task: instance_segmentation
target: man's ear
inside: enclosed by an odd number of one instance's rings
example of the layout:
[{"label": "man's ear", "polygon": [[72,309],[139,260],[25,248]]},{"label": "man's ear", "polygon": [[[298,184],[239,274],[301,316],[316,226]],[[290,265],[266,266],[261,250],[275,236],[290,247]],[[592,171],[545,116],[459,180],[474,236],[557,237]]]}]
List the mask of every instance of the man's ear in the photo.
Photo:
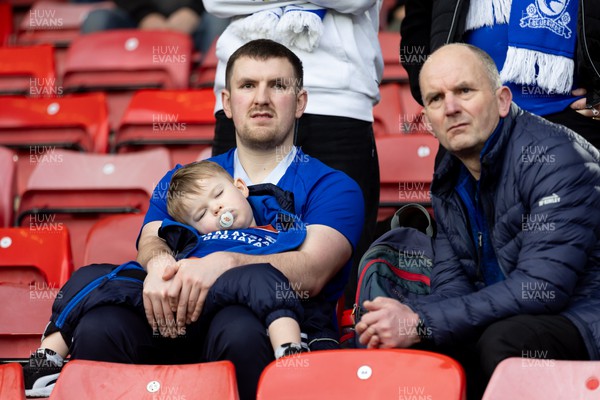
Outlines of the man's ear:
[{"label": "man's ear", "polygon": [[246,198],[249,196],[249,190],[247,186],[244,181],[240,178],[236,178],[234,181],[234,185],[239,189]]},{"label": "man's ear", "polygon": [[502,118],[506,117],[509,113],[512,100],[512,94],[509,88],[505,86],[503,86],[497,89],[496,95],[498,103],[499,112],[499,116]]},{"label": "man's ear", "polygon": [[307,92],[305,89],[301,89],[297,95],[297,104],[296,109],[295,118],[300,118],[303,114],[307,105],[307,96],[308,98]]},{"label": "man's ear", "polygon": [[223,108],[224,111],[227,117],[230,119],[232,118],[231,106],[230,101],[230,93],[228,89],[223,89],[221,93]]}]

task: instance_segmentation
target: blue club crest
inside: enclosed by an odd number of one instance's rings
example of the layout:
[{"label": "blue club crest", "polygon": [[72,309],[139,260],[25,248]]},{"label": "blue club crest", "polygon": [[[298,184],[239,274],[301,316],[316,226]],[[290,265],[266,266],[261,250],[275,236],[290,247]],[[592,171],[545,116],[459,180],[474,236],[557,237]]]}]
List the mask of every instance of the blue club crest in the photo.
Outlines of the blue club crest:
[{"label": "blue club crest", "polygon": [[545,28],[560,36],[562,36],[566,39],[570,38],[572,34],[572,30],[567,25],[571,20],[570,14],[566,11],[569,0],[535,0],[535,2],[526,7],[526,15],[520,21],[520,27],[524,28],[541,29]]}]

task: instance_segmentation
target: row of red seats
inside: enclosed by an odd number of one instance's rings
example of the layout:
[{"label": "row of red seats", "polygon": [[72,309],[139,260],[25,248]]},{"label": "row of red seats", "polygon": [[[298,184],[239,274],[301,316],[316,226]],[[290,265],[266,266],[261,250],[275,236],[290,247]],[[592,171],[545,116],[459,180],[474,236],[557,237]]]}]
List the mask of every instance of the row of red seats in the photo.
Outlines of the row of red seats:
[{"label": "row of red seats", "polygon": [[[200,133],[188,138],[195,131],[190,123],[189,130],[173,134],[161,131],[151,131],[152,123],[143,115],[148,110],[141,109],[137,123],[132,112],[132,124],[123,130],[122,141],[118,149],[122,154],[75,153],[63,151],[59,146],[69,140],[74,144],[87,142],[90,146],[96,141],[85,134],[86,130],[76,126],[72,131],[56,129],[56,140],[52,141],[36,130],[32,129],[31,140],[25,141],[26,134],[21,135],[14,132],[6,136],[0,129],[0,145],[5,135],[9,140],[21,139],[19,152],[0,147],[0,164],[5,172],[0,176],[0,181],[6,189],[0,195],[0,226],[27,225],[26,210],[32,208],[29,198],[39,189],[36,185],[40,182],[47,184],[44,190],[66,191],[65,182],[69,182],[69,191],[90,190],[90,181],[95,181],[93,189],[99,192],[114,190],[112,183],[102,172],[102,165],[109,163],[145,162],[155,166],[162,165],[156,176],[142,173],[140,177],[132,176],[128,167],[124,167],[114,175],[133,185],[152,179],[155,184],[162,175],[176,163],[185,163],[209,157],[213,128],[202,124],[198,125],[199,130],[204,130],[204,139]],[[404,204],[414,202],[429,206],[431,201],[429,193],[438,141],[430,135],[413,134],[409,135],[388,135],[376,137],[380,168],[380,220],[387,218],[395,209]],[[147,160],[142,154],[140,162],[133,155],[152,148],[160,148],[166,159]],[[15,209],[15,197],[20,198],[20,206]],[[53,204],[35,205],[47,208]],[[53,176],[48,175],[53,171],[61,171]]]},{"label": "row of red seats", "polygon": [[[466,398],[464,370],[455,361],[442,355],[416,350],[345,350],[321,351],[273,361],[261,374],[256,395],[258,400],[351,399],[433,399],[462,400]],[[75,360],[67,363],[60,376],[50,398],[65,400],[84,398],[92,400],[126,398],[147,399],[162,398],[239,400],[233,363],[227,361],[182,365],[133,365]],[[600,361],[564,361],[509,358],[498,364],[483,396],[483,400],[527,399],[532,400],[597,399],[600,394]],[[22,368],[16,362],[0,366],[0,398],[24,399]],[[547,367],[546,362],[552,362],[552,367]]]},{"label": "row of red seats", "polygon": [[[465,379],[463,370],[457,362],[444,355],[414,350],[331,350],[303,354],[277,360],[268,365],[260,377],[256,398],[262,400],[299,399],[364,399],[411,398],[424,392],[424,398],[459,400],[465,399]],[[86,398],[91,400],[125,398],[148,399],[163,398],[236,400],[238,396],[233,364],[228,361],[183,365],[131,365],[79,360],[67,362],[49,399],[65,400]],[[18,364],[8,364],[0,369],[0,394],[13,395],[12,399],[23,398],[23,381]]]},{"label": "row of red seats", "polygon": [[211,89],[192,90],[145,90],[136,92],[127,106],[113,135],[109,135],[106,96],[102,93],[93,93],[51,98],[36,98],[0,96],[0,146],[6,146],[15,150],[18,157],[17,193],[22,195],[32,170],[38,164],[38,160],[44,160],[46,152],[61,148],[93,153],[125,153],[162,146],[168,148],[171,159],[170,165],[195,161],[199,153],[212,145],[215,120],[213,113],[215,100]]},{"label": "row of red seats", "polygon": [[[171,167],[169,153],[164,147],[125,154],[90,154],[60,149],[52,149],[41,154],[23,192],[19,198],[13,225],[36,230],[46,230],[53,231],[68,228],[76,267],[83,265],[84,244],[91,226],[99,220],[111,215],[134,213],[145,214],[154,189],[162,177]],[[3,200],[9,203],[8,208],[14,199],[8,198]]]},{"label": "row of red seats", "polygon": [[[69,46],[65,54],[54,46],[61,42],[54,38],[64,25],[44,30],[38,26],[25,32],[29,38],[24,46],[0,48],[2,59],[7,61],[0,71],[1,75],[19,75],[33,79],[37,85],[31,86],[28,81],[7,83],[0,90],[5,93],[21,93],[42,96],[55,96],[63,93],[95,89],[99,87],[117,90],[136,88],[183,88],[212,86],[217,63],[215,43],[202,60],[197,71],[192,75],[193,53],[192,44],[189,35],[171,31],[148,31],[133,29],[114,30],[74,36],[68,36],[72,41],[63,43]],[[384,60],[383,82],[407,82],[408,76],[401,64],[398,51],[400,38],[397,32],[379,32],[379,42]],[[60,5],[45,5],[29,12],[37,15],[52,14],[54,19],[63,18],[57,16],[61,11]],[[87,4],[78,6],[90,8]],[[76,19],[72,16],[66,19]]]},{"label": "row of red seats", "polygon": [[[6,136],[12,140],[21,138],[20,151],[15,151],[0,147],[0,164],[5,172],[0,176],[0,181],[5,189],[0,196],[0,226],[26,225],[25,212],[32,207],[28,203],[31,193],[39,189],[36,185],[40,182],[47,183],[45,190],[66,190],[65,181],[70,183],[68,190],[90,190],[90,182],[94,182],[93,189],[99,192],[114,190],[112,183],[102,172],[103,165],[109,163],[144,162],[156,166],[160,164],[162,169],[157,171],[157,177],[143,172],[139,178],[132,175],[129,167],[124,167],[114,175],[134,186],[149,179],[156,184],[159,178],[176,163],[183,164],[210,156],[212,128],[201,124],[197,128],[206,130],[204,138],[199,134],[191,138],[187,137],[188,132],[193,132],[193,127],[189,124],[189,130],[171,135],[171,132],[153,132],[149,121],[143,122],[140,114],[140,120],[124,129],[122,145],[118,149],[122,154],[75,153],[69,152],[64,153],[60,145],[70,138],[76,143],[84,143],[84,137],[90,145],[95,142],[85,134],[86,130],[75,126],[73,130],[55,130],[57,141],[39,140],[40,135],[32,134],[31,141],[24,141],[20,134],[13,133]],[[413,134],[409,135],[388,135],[376,137],[380,168],[380,220],[387,218],[395,209],[404,204],[414,202],[430,206],[430,187],[438,145],[437,140],[430,135]],[[139,162],[133,155],[153,148],[161,149],[166,159],[149,160],[142,155]],[[20,206],[15,208],[15,197],[20,198]],[[51,204],[35,205],[47,209]],[[0,144],[5,135],[0,131]],[[48,175],[53,171],[61,171],[53,176]],[[78,131],[79,135],[71,134]]]}]

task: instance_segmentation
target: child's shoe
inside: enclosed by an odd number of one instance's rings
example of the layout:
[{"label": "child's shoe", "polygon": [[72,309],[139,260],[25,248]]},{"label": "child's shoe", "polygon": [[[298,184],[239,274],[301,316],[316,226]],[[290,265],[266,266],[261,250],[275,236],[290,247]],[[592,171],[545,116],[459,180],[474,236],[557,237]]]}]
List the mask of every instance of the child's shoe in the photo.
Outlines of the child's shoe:
[{"label": "child's shoe", "polygon": [[63,358],[54,351],[47,349],[39,349],[33,354],[32,354],[27,362],[23,367],[24,380],[25,386],[25,393],[27,397],[49,397],[56,382],[63,365]]}]

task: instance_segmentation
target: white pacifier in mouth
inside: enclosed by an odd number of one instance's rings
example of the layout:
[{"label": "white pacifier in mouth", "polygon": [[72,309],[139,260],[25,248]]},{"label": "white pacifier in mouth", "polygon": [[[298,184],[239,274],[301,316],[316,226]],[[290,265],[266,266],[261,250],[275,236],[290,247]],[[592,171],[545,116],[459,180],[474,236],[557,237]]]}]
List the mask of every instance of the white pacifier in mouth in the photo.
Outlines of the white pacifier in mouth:
[{"label": "white pacifier in mouth", "polygon": [[234,222],[234,218],[233,214],[229,211],[227,211],[222,214],[221,214],[219,222],[220,226],[224,228],[228,228],[232,226]]}]

